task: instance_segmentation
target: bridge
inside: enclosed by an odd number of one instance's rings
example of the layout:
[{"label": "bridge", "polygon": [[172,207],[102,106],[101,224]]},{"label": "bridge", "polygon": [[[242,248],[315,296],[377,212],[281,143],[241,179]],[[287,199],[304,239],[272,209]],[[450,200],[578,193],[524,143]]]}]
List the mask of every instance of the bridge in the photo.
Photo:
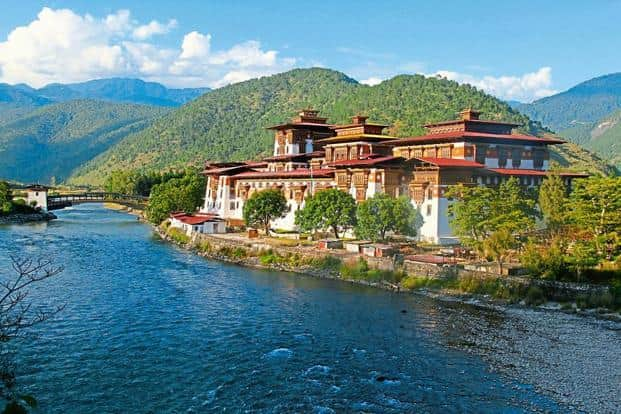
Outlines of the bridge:
[{"label": "bridge", "polygon": [[86,192],[82,193],[52,194],[47,194],[47,210],[56,210],[71,206],[75,204],[88,203],[94,203],[109,202],[134,207],[144,207],[148,201],[148,197],[135,195],[130,195],[118,193],[100,192]]}]

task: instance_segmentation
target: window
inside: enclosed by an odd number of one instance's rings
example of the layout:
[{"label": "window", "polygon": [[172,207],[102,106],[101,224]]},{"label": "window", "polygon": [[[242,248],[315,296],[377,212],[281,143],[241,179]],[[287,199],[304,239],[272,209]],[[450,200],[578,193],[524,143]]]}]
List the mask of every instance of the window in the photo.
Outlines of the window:
[{"label": "window", "polygon": [[433,197],[433,189],[431,188],[429,188],[427,192],[427,197],[428,199],[432,199]]},{"label": "window", "polygon": [[426,210],[426,215],[429,216],[432,214],[432,205],[430,204],[428,204]]}]

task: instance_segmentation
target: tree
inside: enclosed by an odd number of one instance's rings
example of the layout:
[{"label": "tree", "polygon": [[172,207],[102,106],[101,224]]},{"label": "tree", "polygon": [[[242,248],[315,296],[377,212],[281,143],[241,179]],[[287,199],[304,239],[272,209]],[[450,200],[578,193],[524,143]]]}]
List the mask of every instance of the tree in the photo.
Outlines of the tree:
[{"label": "tree", "polygon": [[11,212],[12,208],[12,200],[10,188],[8,183],[4,181],[0,181],[0,214],[7,214]]},{"label": "tree", "polygon": [[605,242],[616,240],[615,233],[621,229],[621,177],[591,177],[587,179],[575,180],[574,188],[570,196],[569,210],[574,223],[580,228],[589,231],[593,236],[597,250],[601,252]]},{"label": "tree", "polygon": [[154,186],[151,192],[146,212],[148,218],[152,223],[159,224],[173,211],[183,211],[189,213],[193,212],[202,204],[202,200],[205,190],[205,178],[193,169],[188,169],[181,178],[173,178]]},{"label": "tree", "polygon": [[17,394],[14,369],[11,353],[6,350],[8,342],[24,335],[30,328],[51,318],[63,309],[64,305],[54,307],[46,306],[33,306],[33,303],[28,301],[29,289],[34,285],[56,276],[62,272],[62,267],[55,266],[51,259],[37,259],[11,257],[12,267],[16,274],[12,278],[10,275],[0,274],[0,342],[3,346],[0,356],[0,397],[7,402],[2,413],[27,413],[27,407],[36,408],[36,401],[32,396]]},{"label": "tree", "polygon": [[564,224],[568,223],[568,201],[567,188],[559,175],[551,175],[542,182],[539,191],[538,204],[544,219],[547,229],[556,234]]},{"label": "tree", "polygon": [[518,245],[515,237],[509,229],[505,227],[502,227],[491,233],[487,239],[483,243],[483,247],[485,254],[494,260],[498,265],[498,270],[500,274],[502,274],[504,261],[508,253]]},{"label": "tree", "polygon": [[285,213],[287,208],[287,202],[280,190],[274,189],[269,189],[258,192],[255,192],[245,203],[243,207],[243,214],[244,220],[248,226],[261,226],[265,229],[265,234],[269,235],[270,222],[274,219],[282,217]]},{"label": "tree", "polygon": [[[511,234],[516,240],[518,235],[528,232],[534,227],[536,218],[538,214],[535,207],[534,195],[521,187],[515,177],[503,182],[496,188],[490,187],[457,185],[450,188],[446,195],[451,201],[448,210],[451,227],[464,245],[474,248],[481,253],[490,248],[490,243],[496,245],[495,251],[500,251],[499,247],[505,245],[508,239],[507,233]],[[485,242],[493,236],[494,241]]]},{"label": "tree", "polygon": [[314,196],[309,197],[306,201],[304,208],[296,212],[295,222],[303,231],[313,231],[319,229],[330,229],[336,238],[339,238],[339,230],[353,226],[356,222],[356,203],[350,194],[335,188],[318,191]]},{"label": "tree", "polygon": [[356,215],[357,221],[355,230],[358,237],[369,239],[374,241],[381,240],[385,240],[387,232],[393,232],[408,235],[415,235],[415,217],[416,211],[406,197],[393,198],[384,193],[378,193],[371,198],[362,202],[358,205]]}]

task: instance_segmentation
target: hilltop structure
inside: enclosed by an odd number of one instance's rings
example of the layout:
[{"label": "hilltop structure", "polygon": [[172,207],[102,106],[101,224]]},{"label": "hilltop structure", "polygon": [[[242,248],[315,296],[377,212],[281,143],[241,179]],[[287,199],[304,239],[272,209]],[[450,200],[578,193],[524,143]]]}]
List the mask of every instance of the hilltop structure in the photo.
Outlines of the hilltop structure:
[{"label": "hilltop structure", "polygon": [[[270,127],[275,133],[273,156],[259,161],[219,163],[208,163],[204,171],[207,178],[206,196],[202,212],[218,215],[232,225],[241,224],[244,202],[255,192],[274,187],[282,191],[289,205],[288,214],[272,223],[275,228],[294,230],[295,211],[302,208],[307,197],[326,188],[337,188],[349,193],[359,202],[382,192],[395,197],[406,195],[421,214],[416,233],[421,240],[443,244],[457,242],[448,225],[447,209],[449,202],[443,194],[448,187],[460,183],[475,185],[497,185],[503,180],[516,176],[524,186],[537,186],[543,181],[549,167],[549,154],[548,145],[561,144],[562,140],[536,137],[512,132],[519,125],[479,119],[480,113],[471,109],[462,110],[459,119],[425,125],[427,133],[422,136],[399,139],[383,133],[388,126],[370,122],[366,116],[355,115],[350,124],[342,125],[329,124],[316,110],[305,109],[289,122]],[[561,174],[568,182],[578,174]]]}]

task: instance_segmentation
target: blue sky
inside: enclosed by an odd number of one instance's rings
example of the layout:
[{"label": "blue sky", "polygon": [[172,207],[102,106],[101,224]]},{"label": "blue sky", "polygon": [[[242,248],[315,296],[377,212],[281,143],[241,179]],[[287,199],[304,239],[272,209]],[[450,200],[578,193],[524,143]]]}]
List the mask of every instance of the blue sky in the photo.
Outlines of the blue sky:
[{"label": "blue sky", "polygon": [[621,70],[621,56],[616,49],[621,40],[621,0],[565,1],[366,1],[182,1],[149,0],[67,1],[4,0],[8,3],[0,15],[0,81],[11,83],[23,82],[36,86],[52,82],[70,82],[108,76],[130,76],[159,81],[170,86],[218,86],[297,67],[323,66],[339,70],[361,81],[373,84],[400,73],[439,74],[458,81],[471,83],[501,98],[527,101],[565,89],[592,77]]}]

